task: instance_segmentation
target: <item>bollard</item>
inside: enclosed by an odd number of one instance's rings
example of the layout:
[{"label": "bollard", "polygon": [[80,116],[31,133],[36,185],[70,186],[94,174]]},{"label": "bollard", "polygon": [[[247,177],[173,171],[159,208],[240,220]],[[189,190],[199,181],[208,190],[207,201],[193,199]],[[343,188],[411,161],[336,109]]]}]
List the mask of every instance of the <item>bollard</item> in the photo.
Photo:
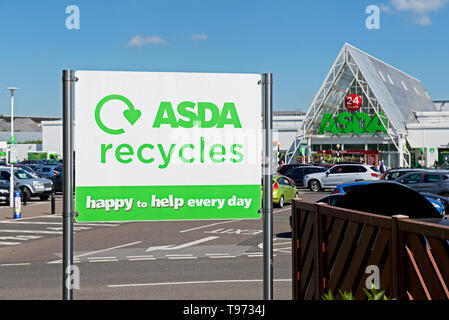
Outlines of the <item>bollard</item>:
[{"label": "bollard", "polygon": [[21,193],[19,190],[18,192],[14,192],[14,211],[13,218],[16,219],[20,219],[22,218],[21,213]]},{"label": "bollard", "polygon": [[51,194],[51,214],[54,215],[55,213],[55,188],[53,184]]}]

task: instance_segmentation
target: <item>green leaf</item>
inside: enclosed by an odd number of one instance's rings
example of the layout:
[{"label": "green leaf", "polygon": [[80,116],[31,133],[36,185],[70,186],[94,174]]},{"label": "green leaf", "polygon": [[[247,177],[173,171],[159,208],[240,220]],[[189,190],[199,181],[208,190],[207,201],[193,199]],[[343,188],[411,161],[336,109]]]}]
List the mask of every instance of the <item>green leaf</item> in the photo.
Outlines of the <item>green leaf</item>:
[{"label": "green leaf", "polygon": [[331,290],[328,290],[330,291],[326,294],[325,292],[322,296],[322,299],[325,300],[335,300],[335,297],[333,295]]}]

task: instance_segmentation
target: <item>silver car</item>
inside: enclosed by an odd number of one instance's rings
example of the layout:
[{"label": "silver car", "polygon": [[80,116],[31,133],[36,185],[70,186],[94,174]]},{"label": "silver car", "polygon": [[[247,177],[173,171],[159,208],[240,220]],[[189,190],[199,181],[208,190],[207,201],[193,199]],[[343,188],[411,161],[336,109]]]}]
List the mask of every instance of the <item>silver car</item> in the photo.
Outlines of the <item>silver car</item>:
[{"label": "silver car", "polygon": [[[29,201],[31,197],[37,196],[42,200],[47,200],[51,193],[53,187],[53,183],[51,180],[43,178],[37,178],[32,176],[27,172],[23,169],[15,168],[14,171],[14,176],[16,185],[20,190],[22,194],[22,200]],[[10,172],[11,172],[9,167],[0,167],[0,183],[9,183],[10,177]]]},{"label": "silver car", "polygon": [[336,165],[324,172],[315,173],[304,176],[303,180],[304,186],[309,188],[313,191],[316,192],[322,189],[329,188],[335,188],[338,184],[342,184],[361,181],[379,180],[380,176],[378,169],[374,166],[363,164],[342,164],[340,165]]}]

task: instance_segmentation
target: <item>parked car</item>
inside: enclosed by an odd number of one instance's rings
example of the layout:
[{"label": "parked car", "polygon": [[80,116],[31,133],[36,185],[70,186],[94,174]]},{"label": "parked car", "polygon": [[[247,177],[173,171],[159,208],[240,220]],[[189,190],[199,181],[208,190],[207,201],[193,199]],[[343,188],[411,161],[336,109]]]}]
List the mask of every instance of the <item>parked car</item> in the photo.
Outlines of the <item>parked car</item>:
[{"label": "parked car", "polygon": [[41,177],[50,178],[61,173],[63,169],[62,170],[63,167],[59,165],[49,164],[45,165],[38,165],[33,168],[34,171],[38,173]]},{"label": "parked car", "polygon": [[25,164],[14,164],[14,165],[15,168],[19,168],[24,170],[28,172],[31,175],[36,177],[40,177],[31,167]]},{"label": "parked car", "polygon": [[[47,200],[50,196],[53,184],[51,180],[43,178],[36,178],[32,176],[23,169],[14,169],[14,175],[17,186],[20,190],[22,194],[22,199],[25,201],[29,201],[31,197],[38,197],[42,200]],[[9,184],[10,178],[10,167],[2,167],[0,170],[0,183]]]},{"label": "parked car", "polygon": [[394,180],[395,181],[404,184],[413,189],[419,192],[427,192],[439,195],[446,197],[449,197],[449,171],[419,171],[417,172],[412,172],[402,176]]},{"label": "parked car", "polygon": [[378,169],[374,166],[362,164],[345,164],[343,165],[336,165],[324,172],[320,172],[306,175],[303,180],[303,185],[315,192],[325,188],[335,188],[339,184],[361,181],[378,180],[380,175]]},{"label": "parked car", "polygon": [[55,192],[62,192],[63,190],[63,173],[59,174],[49,178],[52,180],[54,188],[55,188]]},{"label": "parked car", "polygon": [[329,163],[325,163],[317,162],[319,163],[314,163],[311,165],[324,167],[329,169],[330,168],[336,165],[334,164]]},{"label": "parked car", "polygon": [[[336,201],[338,199],[338,195],[342,195],[360,187],[368,184],[377,183],[394,183],[399,184],[398,182],[392,181],[384,181],[381,180],[377,181],[371,181],[357,182],[346,184],[341,184],[336,186],[336,187],[326,199],[319,199],[321,200],[316,202],[324,202],[333,205]],[[449,199],[443,197],[435,194],[429,193],[423,193],[419,192],[430,202],[431,202],[441,215],[443,215],[447,212],[449,212]],[[382,198],[378,198],[381,200],[378,200],[382,202]]]},{"label": "parked car", "polygon": [[[316,201],[316,203],[325,203],[329,205],[371,213],[391,216],[401,214],[424,221],[447,225],[449,222],[445,219],[446,209],[441,199],[436,199],[435,195],[421,194],[414,190],[406,186],[396,182],[384,181],[373,181],[369,182],[364,182],[340,185],[330,194]],[[291,216],[290,218],[290,227],[291,225]]]},{"label": "parked car", "polygon": [[[9,205],[10,199],[10,186],[9,182],[7,183],[0,183],[0,202],[4,202],[8,205]],[[20,191],[20,189],[16,187],[15,187],[14,191],[16,192]]]},{"label": "parked car", "polygon": [[298,191],[296,187],[294,182],[290,178],[280,175],[274,175],[273,178],[273,204],[278,207],[282,208],[285,203],[291,202],[291,200],[299,196]]},{"label": "parked car", "polygon": [[303,186],[303,179],[305,175],[313,173],[321,172],[325,172],[327,169],[323,167],[313,166],[300,166],[302,167],[298,167],[291,169],[284,173],[284,175],[292,179],[297,187]]},{"label": "parked car", "polygon": [[388,170],[381,176],[381,180],[387,180],[392,181],[402,176],[411,172],[423,171],[427,169],[419,168],[394,168]]},{"label": "parked car", "polygon": [[364,185],[354,189],[343,195],[335,201],[334,206],[376,214],[390,216],[403,214],[412,219],[417,219],[440,224],[447,224],[448,222],[440,213],[433,202],[415,190],[401,184],[393,182],[384,182],[382,183],[373,183]]},{"label": "parked car", "polygon": [[278,169],[277,173],[281,175],[283,175],[288,171],[294,168],[306,166],[311,166],[308,164],[284,164],[283,166]]}]

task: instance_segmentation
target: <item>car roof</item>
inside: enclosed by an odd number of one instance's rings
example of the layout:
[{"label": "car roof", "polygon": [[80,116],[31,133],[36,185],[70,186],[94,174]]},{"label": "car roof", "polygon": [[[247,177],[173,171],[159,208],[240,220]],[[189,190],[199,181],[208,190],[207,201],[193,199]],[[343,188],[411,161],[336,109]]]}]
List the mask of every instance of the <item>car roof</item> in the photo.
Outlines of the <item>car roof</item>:
[{"label": "car roof", "polygon": [[378,180],[374,180],[370,181],[364,181],[341,184],[339,184],[335,187],[340,187],[342,188],[350,186],[361,185],[377,183],[392,183],[399,184],[399,183],[394,181]]}]

